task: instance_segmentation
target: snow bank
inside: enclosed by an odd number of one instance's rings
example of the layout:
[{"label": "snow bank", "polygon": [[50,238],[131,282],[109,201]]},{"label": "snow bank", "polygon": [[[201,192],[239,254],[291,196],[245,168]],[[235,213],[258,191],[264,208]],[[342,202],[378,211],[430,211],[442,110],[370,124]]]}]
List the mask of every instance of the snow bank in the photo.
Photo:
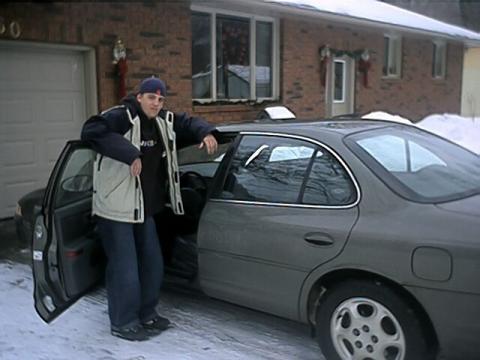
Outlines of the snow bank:
[{"label": "snow bank", "polygon": [[442,115],[432,115],[428,116],[416,124],[419,127],[446,138],[480,155],[480,118],[467,118],[452,114],[444,114]]},{"label": "snow bank", "polygon": [[[464,147],[480,155],[480,118],[468,118],[453,114],[434,114],[426,117],[413,125],[443,137]],[[363,119],[378,120],[384,120],[398,122],[408,124],[413,124],[410,120],[397,115],[390,114],[386,112],[379,111],[375,111],[362,116]]]}]

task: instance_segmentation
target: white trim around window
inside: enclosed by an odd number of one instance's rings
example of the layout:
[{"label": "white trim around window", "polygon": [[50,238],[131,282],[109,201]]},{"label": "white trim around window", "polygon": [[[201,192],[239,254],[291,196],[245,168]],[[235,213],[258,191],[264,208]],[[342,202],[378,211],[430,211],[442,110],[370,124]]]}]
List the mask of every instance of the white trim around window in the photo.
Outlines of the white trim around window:
[{"label": "white trim around window", "polygon": [[446,58],[447,49],[447,45],[445,41],[441,40],[434,40],[433,43],[432,67],[432,78],[437,80],[441,80],[445,78],[446,72],[446,64],[447,56]]},{"label": "white trim around window", "polygon": [[[274,18],[227,10],[221,10],[214,8],[192,5],[191,8],[192,13],[199,13],[209,15],[210,23],[210,69],[217,69],[217,50],[216,46],[217,38],[217,16],[231,16],[243,20],[248,20],[250,36],[249,41],[249,66],[250,70],[249,79],[249,94],[248,98],[233,98],[235,97],[222,98],[219,94],[217,87],[217,71],[206,71],[202,74],[210,74],[210,96],[199,98],[195,96],[195,92],[193,92],[193,101],[200,103],[210,103],[219,101],[226,102],[261,102],[267,100],[277,100],[279,96],[279,46],[280,42],[279,37],[279,24],[278,20]],[[256,70],[256,51],[257,26],[260,22],[272,23],[271,76],[271,97],[257,97],[257,86],[256,81],[257,77]],[[192,52],[192,65],[193,63],[195,54]],[[195,75],[192,70],[192,77]]]},{"label": "white trim around window", "polygon": [[394,34],[384,34],[384,49],[383,74],[383,78],[400,78],[402,70],[402,39],[400,35]]}]

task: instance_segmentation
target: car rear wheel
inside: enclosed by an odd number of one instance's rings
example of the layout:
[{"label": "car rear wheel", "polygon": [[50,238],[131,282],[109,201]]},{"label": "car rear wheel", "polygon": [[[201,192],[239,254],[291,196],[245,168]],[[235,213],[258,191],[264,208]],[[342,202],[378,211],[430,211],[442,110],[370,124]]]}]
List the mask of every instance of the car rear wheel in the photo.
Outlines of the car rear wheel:
[{"label": "car rear wheel", "polygon": [[318,308],[316,320],[317,339],[324,355],[329,360],[422,360],[429,359],[427,340],[417,315],[408,303],[390,288],[379,282],[358,280],[344,282],[328,289],[322,298]]}]

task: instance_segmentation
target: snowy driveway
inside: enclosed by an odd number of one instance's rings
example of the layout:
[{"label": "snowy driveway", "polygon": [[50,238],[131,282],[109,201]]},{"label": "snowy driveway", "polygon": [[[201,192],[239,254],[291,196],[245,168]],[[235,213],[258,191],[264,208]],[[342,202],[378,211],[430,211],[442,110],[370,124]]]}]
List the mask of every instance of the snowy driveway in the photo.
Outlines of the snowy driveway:
[{"label": "snowy driveway", "polygon": [[240,359],[267,359],[324,360],[315,340],[309,337],[309,328],[304,325],[211,299],[199,293],[177,285],[170,284],[164,292],[158,307],[159,312],[169,318],[176,326],[153,339],[140,343],[132,343],[110,336],[109,332],[105,289],[101,288],[85,296],[50,325],[44,324],[34,311],[32,292],[32,275],[28,266],[7,260],[0,260],[0,359],[5,360],[27,359],[31,360],[96,359],[108,360],[113,359],[132,360],[157,359],[182,360],[223,359],[227,360]]}]

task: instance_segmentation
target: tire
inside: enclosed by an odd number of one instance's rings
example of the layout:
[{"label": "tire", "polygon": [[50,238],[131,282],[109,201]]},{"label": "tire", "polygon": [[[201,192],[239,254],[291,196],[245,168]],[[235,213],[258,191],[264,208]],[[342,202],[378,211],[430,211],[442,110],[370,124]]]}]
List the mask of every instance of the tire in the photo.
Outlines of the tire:
[{"label": "tire", "polygon": [[402,297],[389,287],[379,282],[364,280],[349,280],[329,288],[320,301],[316,316],[316,329],[317,339],[324,356],[328,360],[424,360],[433,358],[429,353],[428,342],[419,319],[414,311]]}]

